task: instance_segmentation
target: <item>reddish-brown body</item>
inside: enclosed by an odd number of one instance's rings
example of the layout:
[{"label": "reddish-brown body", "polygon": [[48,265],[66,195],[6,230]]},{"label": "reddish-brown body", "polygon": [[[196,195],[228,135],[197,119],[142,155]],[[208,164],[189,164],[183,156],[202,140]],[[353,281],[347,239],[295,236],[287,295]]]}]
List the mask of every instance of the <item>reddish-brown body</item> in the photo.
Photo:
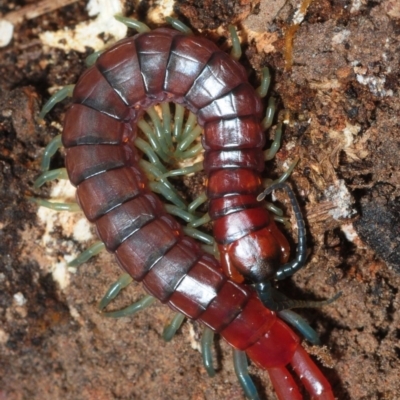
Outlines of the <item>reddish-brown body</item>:
[{"label": "reddish-brown body", "polygon": [[[240,283],[244,271],[250,278],[260,271],[246,271],[247,266],[261,255],[282,264],[288,257],[287,242],[256,198],[261,191],[260,174],[264,167],[262,152],[264,137],[259,121],[262,109],[260,100],[248,82],[243,68],[209,41],[201,37],[185,36],[172,29],[158,29],[122,41],[101,55],[95,65],[84,73],[75,87],[72,105],[66,116],[62,141],[66,149],[66,165],[71,182],[77,187],[77,199],[88,219],[96,224],[98,234],[108,250],[114,253],[121,267],[137,281],[141,281],[152,296],[192,319],[196,319],[220,334],[235,348],[246,351],[251,360],[268,371],[280,399],[293,400],[302,398],[293,379],[285,368],[290,363],[310,394],[317,399],[334,399],[329,384],[301,346],[297,335],[271,311],[264,307],[252,289]],[[224,271],[214,258],[206,254],[194,240],[183,235],[181,226],[167,213],[157,196],[148,189],[145,175],[138,167],[138,154],[133,144],[136,134],[136,125],[145,108],[162,101],[169,101],[181,104],[197,114],[199,124],[204,127],[205,169],[208,175],[208,195],[210,199],[210,214],[214,223],[214,235],[221,251]]]}]

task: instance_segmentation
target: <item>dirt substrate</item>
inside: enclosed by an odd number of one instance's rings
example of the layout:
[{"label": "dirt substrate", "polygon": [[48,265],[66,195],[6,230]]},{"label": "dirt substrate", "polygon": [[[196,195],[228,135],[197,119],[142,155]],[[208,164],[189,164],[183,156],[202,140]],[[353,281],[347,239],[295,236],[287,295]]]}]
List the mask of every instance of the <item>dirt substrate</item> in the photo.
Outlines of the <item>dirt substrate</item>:
[{"label": "dirt substrate", "polygon": [[[308,347],[333,387],[336,397],[341,400],[395,400],[400,398],[400,325],[399,321],[400,253],[399,227],[400,213],[400,101],[399,97],[400,13],[398,2],[392,0],[380,1],[314,0],[294,37],[292,52],[285,39],[299,6],[298,1],[242,1],[233,2],[215,1],[181,1],[175,5],[183,20],[198,29],[214,28],[232,22],[241,28],[245,51],[242,60],[249,69],[270,66],[273,76],[272,90],[287,122],[282,147],[274,161],[267,164],[271,176],[278,176],[297,155],[300,161],[291,178],[304,212],[309,236],[310,253],[306,268],[278,287],[291,298],[324,299],[342,290],[343,296],[333,304],[324,308],[299,311],[320,334],[324,347]],[[68,102],[61,103],[40,125],[36,120],[40,107],[49,96],[49,89],[75,82],[85,68],[83,61],[92,50],[82,53],[44,46],[39,38],[40,33],[75,27],[77,23],[88,19],[84,0],[16,26],[12,43],[0,52],[0,400],[39,399],[43,400],[134,399],[214,400],[245,399],[234,373],[230,347],[225,342],[215,340],[217,375],[213,380],[207,377],[198,351],[201,326],[187,322],[170,344],[160,339],[163,327],[174,314],[158,304],[132,318],[109,320],[97,311],[97,304],[110,284],[121,274],[111,256],[104,253],[75,270],[66,269],[65,258],[85,249],[94,239],[78,240],[73,228],[83,231],[85,224],[82,215],[46,213],[27,201],[27,196],[49,197],[51,185],[33,192],[44,147],[59,131]],[[263,399],[275,399],[267,374],[251,365],[250,370]],[[110,308],[118,309],[142,297],[144,292],[140,285],[130,285]],[[0,11],[5,14],[29,3],[21,1],[0,1]],[[208,35],[227,49],[220,31]],[[142,17],[151,10],[152,2],[140,4]],[[52,168],[63,166],[62,155],[54,158]],[[279,195],[280,204],[291,214],[285,196]],[[189,187],[201,180],[187,179]],[[259,78],[253,73],[250,79],[256,84]],[[287,237],[295,237],[295,232],[287,231]],[[292,56],[293,67],[287,67]]]}]

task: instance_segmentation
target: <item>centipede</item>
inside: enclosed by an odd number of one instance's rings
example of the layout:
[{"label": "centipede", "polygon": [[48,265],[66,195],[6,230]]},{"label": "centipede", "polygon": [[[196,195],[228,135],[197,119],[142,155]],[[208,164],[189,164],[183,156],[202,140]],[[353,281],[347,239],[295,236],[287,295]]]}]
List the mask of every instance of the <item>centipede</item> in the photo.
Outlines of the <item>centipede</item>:
[{"label": "centipede", "polygon": [[[303,347],[299,336],[288,325],[293,324],[311,341],[318,341],[307,323],[288,310],[293,307],[325,305],[337,298],[317,303],[290,299],[274,289],[273,282],[290,276],[304,265],[306,257],[305,226],[294,193],[283,179],[264,189],[262,183],[266,160],[272,153],[265,148],[265,128],[271,124],[271,106],[263,120],[263,98],[267,92],[263,85],[257,90],[249,83],[245,69],[238,61],[238,50],[229,55],[208,39],[194,34],[173,19],[167,21],[174,27],[162,27],[151,30],[144,24],[118,17],[123,22],[133,24],[138,33],[120,41],[100,54],[74,85],[66,88],[63,92],[71,94],[72,100],[65,117],[62,135],[54,140],[46,152],[44,170],[48,169],[49,157],[62,145],[65,149],[65,170],[45,172],[38,180],[36,187],[53,178],[68,178],[75,187],[78,207],[95,227],[100,240],[98,247],[112,253],[128,280],[142,283],[149,295],[141,304],[142,308],[155,298],[178,313],[179,317],[198,321],[205,326],[205,342],[210,345],[210,335],[217,333],[233,347],[235,368],[247,399],[259,399],[258,393],[247,372],[247,359],[268,373],[279,400],[302,400],[304,388],[312,399],[333,400],[334,395],[330,384]],[[203,168],[207,176],[206,193],[202,201],[208,200],[208,212],[204,220],[211,221],[213,235],[207,249],[198,243],[194,207],[188,206],[170,186],[167,177],[192,172]],[[297,221],[298,242],[295,259],[289,262],[290,246],[265,205],[264,196],[280,188],[287,192]],[[185,167],[169,172],[158,162],[191,157],[204,150],[204,159],[193,167]],[[156,109],[170,122],[170,104],[175,110],[175,128],[183,122],[176,115],[188,114],[185,129],[170,133],[169,122],[160,125]],[[156,132],[149,131],[144,115],[150,116]],[[214,374],[210,361],[204,360],[209,376]],[[160,193],[174,204],[167,207],[160,199]],[[183,227],[176,217],[190,221],[190,227]],[[36,200],[39,205],[46,205],[45,200]],[[193,145],[202,132],[201,142]],[[153,161],[143,161],[143,154]],[[143,141],[143,131],[149,143]]]}]

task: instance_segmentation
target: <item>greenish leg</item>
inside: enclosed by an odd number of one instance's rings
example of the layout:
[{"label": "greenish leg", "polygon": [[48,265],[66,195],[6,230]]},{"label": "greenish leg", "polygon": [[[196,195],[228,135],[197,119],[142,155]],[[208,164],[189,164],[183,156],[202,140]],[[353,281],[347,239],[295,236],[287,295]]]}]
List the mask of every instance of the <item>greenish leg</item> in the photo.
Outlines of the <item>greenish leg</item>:
[{"label": "greenish leg", "polygon": [[[186,205],[181,197],[167,179],[162,177],[163,173],[157,169],[154,165],[142,159],[139,161],[139,165],[147,175],[150,181],[149,184],[152,189],[153,190],[162,195],[168,200],[179,207],[186,209]],[[154,177],[158,182],[152,182],[152,177]]]},{"label": "greenish leg", "polygon": [[149,182],[149,189],[155,193],[162,195],[166,200],[181,208],[186,208],[186,206],[184,202],[180,199],[179,195],[177,195],[167,187],[161,183],[159,182]]},{"label": "greenish leg", "polygon": [[171,170],[167,172],[162,175],[162,178],[174,177],[188,174],[198,172],[203,170],[203,162],[198,162],[200,163],[196,163],[191,166],[186,167],[174,170]]},{"label": "greenish leg", "polygon": [[208,200],[207,196],[205,192],[204,192],[196,198],[193,202],[188,205],[188,210],[190,213],[194,213],[194,212],[199,206],[203,204]]},{"label": "greenish leg", "polygon": [[165,341],[167,342],[171,341],[173,337],[181,326],[185,318],[185,315],[181,313],[176,313],[171,322],[164,328],[162,336]]},{"label": "greenish leg", "polygon": [[194,145],[191,149],[185,152],[181,153],[180,159],[188,159],[196,157],[199,154],[203,151],[203,147],[201,143],[197,143],[199,144]]},{"label": "greenish leg", "polygon": [[213,366],[212,347],[214,339],[214,333],[210,328],[206,327],[205,329],[204,327],[201,343],[201,351],[203,360],[203,364],[207,372],[210,377],[214,377],[216,373],[214,368]]},{"label": "greenish leg", "polygon": [[274,140],[270,148],[264,151],[264,161],[268,161],[274,158],[280,147],[281,142],[282,130],[282,124],[278,124],[277,128],[276,129]]},{"label": "greenish leg", "polygon": [[165,204],[166,211],[170,214],[176,216],[180,218],[186,222],[189,223],[195,220],[196,216],[186,211],[181,208],[174,205]]},{"label": "greenish leg", "polygon": [[90,67],[93,66],[99,57],[104,51],[105,50],[99,50],[94,52],[88,56],[86,58],[84,62],[86,67]]},{"label": "greenish leg", "polygon": [[173,136],[177,139],[181,138],[182,131],[182,127],[184,115],[185,108],[179,104],[175,104],[175,110],[174,123]]},{"label": "greenish leg", "polygon": [[49,170],[50,166],[50,162],[52,157],[62,146],[62,135],[60,134],[53,138],[50,143],[46,146],[42,159],[41,166],[41,171],[45,172]]},{"label": "greenish leg", "polygon": [[259,400],[259,396],[256,388],[248,372],[248,365],[246,353],[243,351],[233,349],[234,369],[240,384],[248,400]]},{"label": "greenish leg", "polygon": [[271,212],[277,216],[281,217],[283,216],[283,212],[280,208],[276,206],[273,203],[267,202],[266,201],[265,206],[270,212]]},{"label": "greenish leg", "polygon": [[101,251],[105,249],[105,246],[103,242],[99,241],[97,241],[87,249],[84,251],[77,257],[68,263],[68,266],[73,267],[79,266],[80,265],[86,262],[92,257],[99,254]]},{"label": "greenish leg", "polygon": [[276,101],[274,97],[270,97],[268,101],[268,103],[265,116],[261,123],[262,128],[265,130],[269,129],[272,125],[273,120],[276,108]]},{"label": "greenish leg", "polygon": [[116,318],[130,316],[149,307],[149,306],[153,304],[156,299],[152,296],[145,296],[145,297],[129,306],[121,310],[110,312],[104,313],[105,317]]},{"label": "greenish leg", "polygon": [[295,159],[286,171],[276,180],[272,182],[272,185],[285,182],[289,177],[293,171],[299,161],[299,157],[296,157]]},{"label": "greenish leg", "polygon": [[203,242],[208,245],[212,246],[214,245],[214,241],[213,237],[198,230],[190,227],[183,227],[183,230],[186,235]]},{"label": "greenish leg", "polygon": [[260,86],[256,89],[256,91],[260,97],[260,98],[264,98],[267,95],[271,80],[271,76],[270,73],[269,68],[265,67],[263,68],[262,69],[262,77]]},{"label": "greenish leg", "polygon": [[176,157],[180,157],[186,149],[188,149],[191,144],[202,134],[203,130],[203,128],[198,125],[193,129],[193,130],[188,133],[183,135],[181,140],[180,140],[176,150],[175,155]]},{"label": "greenish leg", "polygon": [[321,343],[319,337],[317,333],[309,324],[305,319],[298,314],[290,310],[282,310],[277,313],[280,318],[289,324],[296,329],[302,334],[304,338],[314,345],[320,345]]},{"label": "greenish leg", "polygon": [[192,112],[190,112],[185,124],[185,126],[183,132],[183,138],[193,130],[197,123],[197,119],[196,115]]},{"label": "greenish leg", "polygon": [[43,173],[35,180],[34,184],[34,188],[36,188],[36,189],[40,187],[47,182],[57,179],[68,179],[68,175],[66,169],[67,168],[58,168],[60,169],[56,169],[49,171],[47,171]]},{"label": "greenish leg", "polygon": [[119,294],[121,290],[128,286],[133,280],[130,276],[129,274],[125,273],[119,277],[117,281],[112,284],[109,288],[106,293],[101,300],[98,306],[99,309],[102,310],[107,307],[114,298]]},{"label": "greenish leg", "polygon": [[196,228],[207,223],[211,221],[211,218],[209,214],[207,213],[200,218],[190,223],[190,227]]},{"label": "greenish leg", "polygon": [[81,211],[81,209],[77,203],[60,203],[52,202],[42,199],[30,197],[28,200],[35,203],[40,206],[44,207],[57,211],[64,211],[77,212]]},{"label": "greenish leg", "polygon": [[147,25],[134,19],[129,18],[119,15],[115,15],[114,18],[125,25],[129,28],[131,28],[135,30],[139,33],[150,32],[151,30]]},{"label": "greenish leg", "polygon": [[154,150],[158,155],[164,162],[169,162],[170,157],[166,154],[158,140],[157,137],[152,128],[144,119],[141,119],[137,124],[139,128],[140,128],[147,138]]},{"label": "greenish leg", "polygon": [[163,173],[168,171],[165,167],[160,161],[157,155],[149,144],[144,140],[140,138],[138,138],[134,141],[134,145],[142,151],[147,157],[152,164]]},{"label": "greenish leg", "polygon": [[168,24],[169,24],[175,29],[185,34],[189,35],[193,35],[193,31],[186,25],[180,21],[174,18],[170,17],[166,17],[165,19]]},{"label": "greenish leg", "polygon": [[162,115],[162,122],[164,130],[164,134],[168,147],[172,147],[173,146],[171,134],[171,116],[170,107],[169,103],[165,102],[161,103]]},{"label": "greenish leg", "polygon": [[146,112],[150,117],[154,127],[153,132],[154,130],[162,149],[167,155],[169,150],[169,149],[167,144],[164,130],[164,126],[163,126],[159,117],[153,105],[146,110]]},{"label": "greenish leg", "polygon": [[230,54],[232,58],[236,59],[234,60],[239,60],[242,54],[242,51],[238,35],[236,29],[233,25],[229,25],[228,29],[230,33],[232,42],[232,49]]},{"label": "greenish leg", "polygon": [[67,97],[71,97],[74,89],[75,85],[67,85],[50,97],[50,98],[45,104],[42,108],[41,112],[39,113],[39,117],[40,119],[44,119],[45,115],[58,103],[62,101]]}]

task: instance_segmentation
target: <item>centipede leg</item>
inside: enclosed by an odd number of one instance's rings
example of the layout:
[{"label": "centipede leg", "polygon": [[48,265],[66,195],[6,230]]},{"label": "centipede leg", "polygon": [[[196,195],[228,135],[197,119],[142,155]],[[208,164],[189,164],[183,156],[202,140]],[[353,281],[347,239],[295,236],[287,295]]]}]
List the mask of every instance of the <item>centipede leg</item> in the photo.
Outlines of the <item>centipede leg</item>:
[{"label": "centipede leg", "polygon": [[181,313],[176,313],[175,315],[169,324],[164,328],[162,336],[165,341],[167,342],[171,341],[173,337],[181,326],[185,318],[185,315]]},{"label": "centipede leg", "polygon": [[133,315],[140,311],[141,311],[149,307],[156,299],[152,296],[149,295],[144,297],[140,300],[123,309],[111,312],[104,313],[104,316],[112,318],[119,318]]},{"label": "centipede leg", "polygon": [[189,35],[193,35],[193,31],[185,24],[182,22],[174,18],[170,17],[166,17],[165,19],[168,24],[169,24],[175,29],[185,34]]},{"label": "centipede leg", "polygon": [[112,284],[109,288],[106,293],[101,300],[98,306],[99,309],[102,310],[119,294],[121,290],[129,285],[133,280],[128,274],[124,273],[119,277],[117,281]]},{"label": "centipede leg", "polygon": [[41,170],[43,172],[48,171],[50,166],[50,162],[52,157],[62,146],[62,135],[60,134],[53,138],[50,142],[46,147],[43,156],[42,155]]},{"label": "centipede leg", "polygon": [[233,59],[238,60],[239,60],[242,54],[242,51],[239,38],[237,34],[237,32],[234,26],[230,24],[228,28],[230,33],[232,42],[232,49],[230,54]]},{"label": "centipede leg", "polygon": [[213,343],[214,339],[214,332],[210,329],[206,327],[203,331],[201,343],[201,351],[203,360],[203,364],[207,372],[210,377],[214,377],[216,373],[213,365],[212,348]]},{"label": "centipede leg", "polygon": [[[270,148],[264,151],[264,157],[265,161],[272,160],[275,156],[280,147],[281,142],[282,130],[282,125],[281,123],[277,126],[276,130],[274,140]],[[270,100],[271,101],[272,97]]]},{"label": "centipede leg", "polygon": [[248,366],[246,352],[233,349],[233,355],[235,372],[242,388],[248,400],[259,400],[259,396],[256,388],[251,378],[248,373]]},{"label": "centipede leg", "polygon": [[77,212],[81,211],[81,210],[80,206],[76,203],[55,202],[51,202],[46,200],[37,198],[30,197],[29,196],[28,201],[33,202],[40,206],[51,209],[57,211],[62,211]]},{"label": "centipede leg", "polygon": [[71,97],[74,89],[75,85],[67,85],[50,97],[50,98],[45,104],[42,108],[41,112],[39,113],[39,117],[40,119],[44,119],[45,115],[58,103],[62,101],[68,97]]},{"label": "centipede leg", "polygon": [[58,168],[60,169],[56,169],[44,172],[36,179],[33,186],[37,189],[47,182],[58,179],[68,179],[68,176],[66,168]]},{"label": "centipede leg", "polygon": [[314,345],[320,345],[321,343],[319,337],[317,333],[309,324],[303,317],[296,313],[291,310],[282,310],[277,313],[280,318],[295,328],[301,333],[304,338]]},{"label": "centipede leg", "polygon": [[97,255],[106,248],[103,242],[99,241],[97,241],[87,249],[84,251],[77,257],[68,263],[68,266],[73,267],[79,266],[80,265],[86,262],[91,258]]},{"label": "centipede leg", "polygon": [[269,129],[271,127],[275,113],[276,107],[276,101],[274,97],[270,97],[268,101],[268,103],[265,116],[261,123],[262,128],[265,130]]},{"label": "centipede leg", "polygon": [[304,385],[311,397],[318,400],[334,400],[334,396],[331,387],[329,383],[320,370],[312,360],[302,346],[298,346],[290,363]]},{"label": "centipede leg", "polygon": [[[257,94],[262,98],[263,98],[267,95],[268,91],[271,81],[271,75],[268,67],[264,67],[263,69],[262,67],[262,77],[260,86],[256,89]],[[274,108],[272,112],[272,116],[274,114],[275,108]]]},{"label": "centipede leg", "polygon": [[129,28],[134,29],[139,33],[141,33],[150,32],[151,30],[147,25],[141,22],[134,19],[125,17],[121,15],[114,15],[114,18],[125,25]]}]

